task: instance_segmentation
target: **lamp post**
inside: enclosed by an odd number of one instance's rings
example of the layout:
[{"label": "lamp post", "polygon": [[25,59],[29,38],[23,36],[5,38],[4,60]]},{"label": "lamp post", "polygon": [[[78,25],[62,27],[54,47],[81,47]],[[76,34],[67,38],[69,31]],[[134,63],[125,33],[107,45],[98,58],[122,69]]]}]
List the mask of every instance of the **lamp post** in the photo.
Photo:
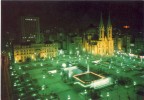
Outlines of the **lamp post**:
[{"label": "lamp post", "polygon": [[110,96],[109,92],[107,92],[107,100],[108,100],[109,95]]},{"label": "lamp post", "polygon": [[87,90],[85,88],[84,92],[85,96],[85,100],[87,100]]},{"label": "lamp post", "polygon": [[129,98],[128,87],[128,86],[125,86],[125,87],[127,91],[127,95]]},{"label": "lamp post", "polygon": [[144,57],[140,56],[141,61],[142,63],[142,58]]},{"label": "lamp post", "polygon": [[134,87],[134,91],[136,91],[135,88],[136,84],[137,84],[135,80],[133,83]]},{"label": "lamp post", "polygon": [[71,98],[69,94],[67,100],[70,100]]},{"label": "lamp post", "polygon": [[42,85],[42,90],[46,89],[45,88],[45,75],[43,75],[43,80],[44,84],[43,82],[44,85]]}]

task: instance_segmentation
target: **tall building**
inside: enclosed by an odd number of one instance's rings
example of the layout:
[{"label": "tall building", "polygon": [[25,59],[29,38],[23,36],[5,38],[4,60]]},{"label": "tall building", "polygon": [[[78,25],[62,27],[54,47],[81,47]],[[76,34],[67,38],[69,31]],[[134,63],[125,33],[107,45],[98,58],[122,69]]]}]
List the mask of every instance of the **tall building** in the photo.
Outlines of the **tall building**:
[{"label": "tall building", "polygon": [[114,49],[114,45],[112,35],[112,27],[110,19],[110,17],[109,15],[108,22],[106,29],[106,33],[105,30],[103,22],[102,16],[101,14],[100,23],[98,29],[98,30],[95,28],[96,31],[90,31],[86,32],[86,35],[84,36],[83,43],[84,44],[83,47],[84,47],[83,49],[87,52],[91,53],[92,54],[107,55],[113,55]]},{"label": "tall building", "polygon": [[142,38],[138,37],[140,38],[135,38],[135,43],[134,50],[136,54],[138,54],[142,52],[144,52],[144,39],[141,37]]},{"label": "tall building", "polygon": [[118,35],[114,37],[114,42],[115,50],[118,51],[129,53],[131,52],[131,47],[130,49],[131,41],[131,36],[129,35],[119,35],[118,37]]},{"label": "tall building", "polygon": [[37,17],[33,17],[23,16],[25,17],[21,17],[21,38],[22,42],[36,42],[36,43],[40,41],[40,31],[39,18]]},{"label": "tall building", "polygon": [[82,37],[78,36],[73,36],[75,37],[70,37],[71,39],[71,41],[68,41],[67,49],[69,53],[70,54],[80,54],[82,50]]},{"label": "tall building", "polygon": [[58,52],[58,44],[53,42],[50,42],[50,41],[46,43],[43,43],[42,40],[44,40],[42,34],[40,32],[39,22],[39,18],[37,17],[21,17],[21,28],[22,32],[21,37],[22,43],[20,44],[14,44],[13,47],[13,58],[15,63],[19,63],[23,62],[36,60],[48,58],[56,57]]},{"label": "tall building", "polygon": [[130,35],[126,35],[124,36],[123,37],[123,48],[124,50],[123,51],[127,52],[125,53],[130,53],[130,49],[131,37]]},{"label": "tall building", "polygon": [[114,45],[115,51],[122,51],[123,49],[123,38],[119,36],[120,37],[115,36],[114,41]]}]

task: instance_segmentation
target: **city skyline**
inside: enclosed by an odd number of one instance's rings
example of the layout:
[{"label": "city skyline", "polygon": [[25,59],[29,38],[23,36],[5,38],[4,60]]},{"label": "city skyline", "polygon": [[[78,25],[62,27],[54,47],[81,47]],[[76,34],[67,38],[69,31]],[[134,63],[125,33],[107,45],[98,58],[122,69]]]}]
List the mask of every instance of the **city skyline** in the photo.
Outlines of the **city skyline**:
[{"label": "city skyline", "polygon": [[5,34],[7,31],[13,34],[17,34],[21,32],[20,29],[20,17],[23,16],[35,16],[40,18],[40,30],[43,31],[53,27],[62,28],[65,30],[75,31],[77,29],[81,29],[87,27],[91,24],[93,24],[98,27],[100,19],[100,15],[102,12],[103,16],[104,24],[106,26],[109,13],[110,12],[112,22],[113,26],[121,29],[123,25],[129,25],[131,30],[134,35],[135,33],[141,31],[143,31],[143,6],[144,2],[140,1],[124,1],[126,2],[120,1],[104,1],[100,2],[100,1],[72,1],[53,1],[55,2],[49,1],[5,1],[7,2],[2,1],[2,34]]}]

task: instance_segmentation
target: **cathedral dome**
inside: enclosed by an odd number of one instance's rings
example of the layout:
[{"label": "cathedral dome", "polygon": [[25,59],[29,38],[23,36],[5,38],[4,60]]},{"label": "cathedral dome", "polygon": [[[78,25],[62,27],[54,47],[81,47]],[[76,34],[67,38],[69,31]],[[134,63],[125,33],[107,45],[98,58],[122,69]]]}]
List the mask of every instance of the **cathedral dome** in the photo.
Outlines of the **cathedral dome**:
[{"label": "cathedral dome", "polygon": [[86,34],[91,34],[91,35],[96,33],[96,26],[95,26],[92,24],[91,24],[87,27],[86,32]]},{"label": "cathedral dome", "polygon": [[92,40],[98,40],[99,38],[98,34],[94,34],[92,37]]}]

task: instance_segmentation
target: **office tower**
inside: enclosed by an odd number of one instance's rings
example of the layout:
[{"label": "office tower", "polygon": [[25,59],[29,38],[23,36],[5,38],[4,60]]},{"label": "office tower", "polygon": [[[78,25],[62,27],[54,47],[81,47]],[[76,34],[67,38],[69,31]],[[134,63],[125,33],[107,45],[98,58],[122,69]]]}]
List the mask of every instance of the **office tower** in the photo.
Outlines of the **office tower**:
[{"label": "office tower", "polygon": [[39,41],[40,39],[40,31],[39,22],[39,18],[37,17],[33,17],[29,16],[31,17],[27,16],[23,16],[22,18],[21,16],[21,41],[24,42],[33,42],[34,43]]}]

